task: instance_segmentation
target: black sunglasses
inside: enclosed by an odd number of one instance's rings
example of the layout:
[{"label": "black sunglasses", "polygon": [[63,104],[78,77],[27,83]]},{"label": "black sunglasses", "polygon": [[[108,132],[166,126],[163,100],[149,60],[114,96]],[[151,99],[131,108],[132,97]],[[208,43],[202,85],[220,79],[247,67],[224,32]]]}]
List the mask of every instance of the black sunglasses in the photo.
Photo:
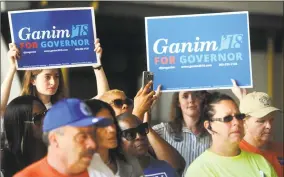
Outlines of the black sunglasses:
[{"label": "black sunglasses", "polygon": [[33,116],[31,121],[25,121],[25,123],[32,123],[37,126],[41,126],[42,125],[42,121],[48,110],[46,110],[38,114],[36,114]]},{"label": "black sunglasses", "polygon": [[240,113],[238,114],[233,115],[235,116],[230,115],[226,116],[223,118],[212,118],[211,121],[218,121],[227,123],[232,121],[234,117],[238,120],[243,120],[246,116],[246,114]]},{"label": "black sunglasses", "polygon": [[111,102],[112,103],[117,107],[121,108],[125,103],[127,106],[133,106],[133,100],[132,100],[128,98],[124,99],[126,100],[118,99],[116,99]]},{"label": "black sunglasses", "polygon": [[137,136],[137,132],[138,133],[143,136],[146,136],[149,132],[149,127],[147,122],[141,124],[135,128],[132,128],[124,130],[121,132],[121,136],[125,138],[126,140],[131,141],[135,140]]}]

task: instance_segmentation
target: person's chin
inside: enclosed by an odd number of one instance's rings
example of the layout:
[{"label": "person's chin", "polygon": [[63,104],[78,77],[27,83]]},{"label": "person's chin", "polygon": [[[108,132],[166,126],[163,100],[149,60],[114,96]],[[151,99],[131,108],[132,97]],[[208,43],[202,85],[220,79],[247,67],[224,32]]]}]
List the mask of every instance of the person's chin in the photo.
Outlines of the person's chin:
[{"label": "person's chin", "polygon": [[44,94],[44,95],[51,96],[55,94],[57,92],[51,91],[46,91]]},{"label": "person's chin", "polygon": [[91,163],[92,157],[83,157],[82,160],[83,164],[85,164],[87,166]]},{"label": "person's chin", "polygon": [[117,146],[117,141],[114,141],[114,140],[108,143],[109,150],[110,149],[112,149],[117,147],[118,145]]},{"label": "person's chin", "polygon": [[138,151],[137,152],[137,157],[142,157],[146,155],[148,151],[146,150],[140,150]]},{"label": "person's chin", "polygon": [[191,117],[195,117],[198,116],[199,113],[198,110],[192,109],[188,109],[186,113],[187,115]]},{"label": "person's chin", "polygon": [[141,156],[146,155],[148,151],[148,148],[146,147],[138,147],[137,149],[136,147],[137,153],[140,157]]},{"label": "person's chin", "polygon": [[237,143],[241,142],[241,141],[243,138],[242,134],[231,134],[232,141]]},{"label": "person's chin", "polygon": [[264,143],[268,142],[270,139],[270,135],[263,135],[261,139]]}]

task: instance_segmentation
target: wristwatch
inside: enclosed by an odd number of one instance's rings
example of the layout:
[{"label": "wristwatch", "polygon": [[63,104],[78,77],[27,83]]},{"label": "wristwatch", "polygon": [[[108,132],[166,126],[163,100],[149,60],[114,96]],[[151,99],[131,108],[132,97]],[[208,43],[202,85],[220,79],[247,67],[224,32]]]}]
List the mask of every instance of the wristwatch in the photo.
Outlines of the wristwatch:
[{"label": "wristwatch", "polygon": [[102,65],[100,65],[96,67],[93,67],[93,69],[95,69],[100,70],[102,67]]}]

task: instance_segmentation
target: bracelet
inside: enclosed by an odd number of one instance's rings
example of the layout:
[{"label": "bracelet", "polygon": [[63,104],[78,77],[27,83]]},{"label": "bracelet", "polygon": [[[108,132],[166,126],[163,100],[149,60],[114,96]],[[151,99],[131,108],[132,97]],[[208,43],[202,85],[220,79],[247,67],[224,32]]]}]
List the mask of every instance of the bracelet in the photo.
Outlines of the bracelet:
[{"label": "bracelet", "polygon": [[102,65],[100,65],[96,67],[93,67],[93,69],[95,69],[100,70],[102,67]]}]

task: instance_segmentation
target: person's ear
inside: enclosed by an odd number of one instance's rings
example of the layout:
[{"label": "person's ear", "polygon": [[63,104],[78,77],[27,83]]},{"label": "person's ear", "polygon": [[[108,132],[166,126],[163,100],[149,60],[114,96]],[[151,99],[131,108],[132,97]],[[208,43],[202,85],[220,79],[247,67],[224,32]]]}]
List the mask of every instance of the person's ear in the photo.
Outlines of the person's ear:
[{"label": "person's ear", "polygon": [[30,83],[34,86],[35,86],[35,79],[31,79]]},{"label": "person's ear", "polygon": [[204,125],[205,129],[209,132],[208,133],[212,134],[210,122],[207,120],[205,122],[204,120]]},{"label": "person's ear", "polygon": [[50,132],[48,136],[48,138],[50,146],[59,147],[58,138],[57,134],[54,132]]},{"label": "person's ear", "polygon": [[245,118],[243,121],[243,123],[245,131],[246,132],[248,128],[248,124],[249,122],[248,118]]}]

